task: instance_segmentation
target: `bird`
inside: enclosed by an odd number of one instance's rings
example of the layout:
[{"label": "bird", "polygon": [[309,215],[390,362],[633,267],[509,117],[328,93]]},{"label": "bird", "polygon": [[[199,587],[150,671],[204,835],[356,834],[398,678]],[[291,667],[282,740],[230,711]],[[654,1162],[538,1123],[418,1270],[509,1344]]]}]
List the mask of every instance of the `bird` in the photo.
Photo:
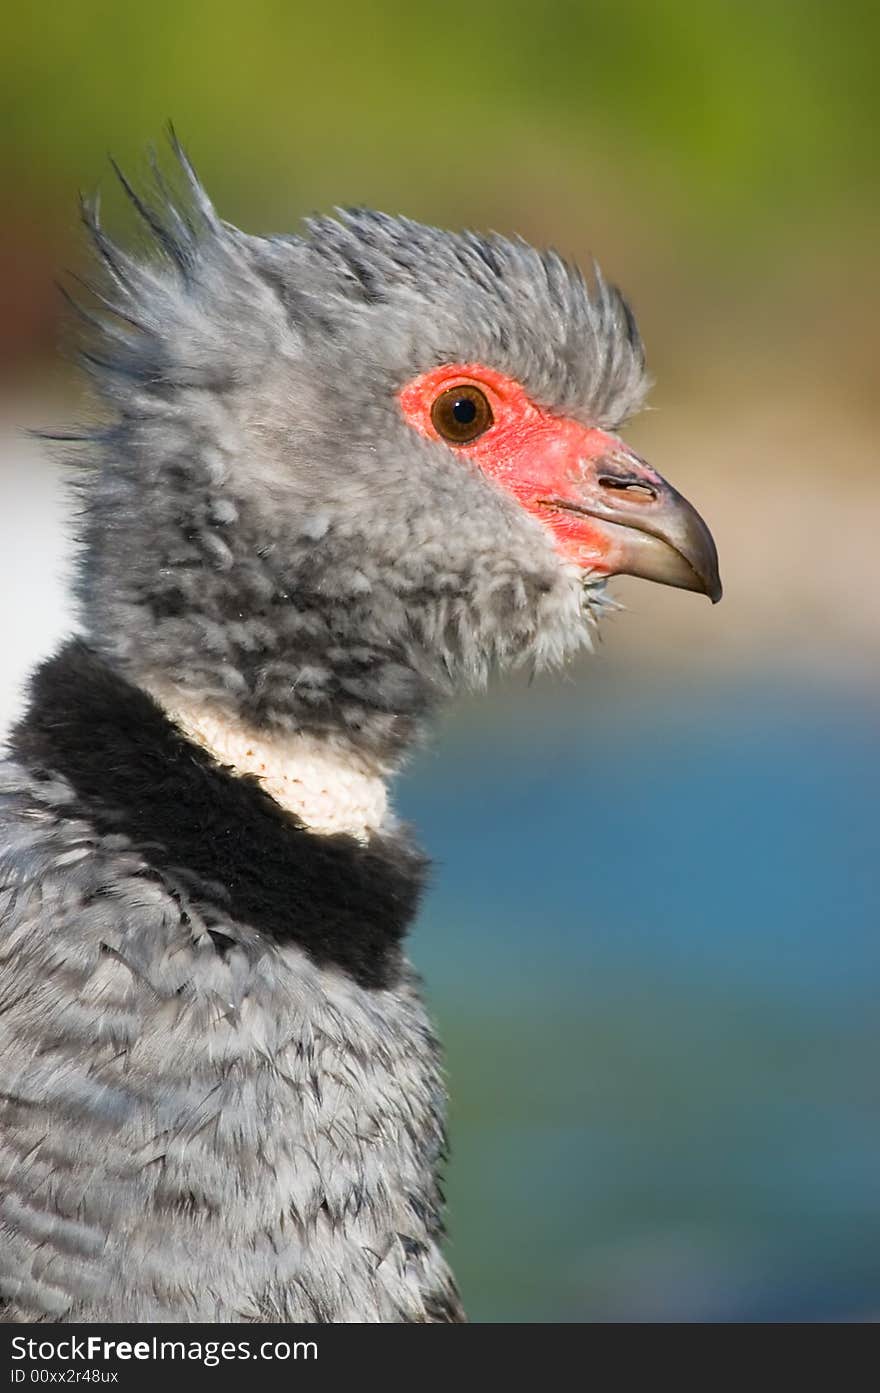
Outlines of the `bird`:
[{"label": "bird", "polygon": [[442,1053],[404,944],[423,894],[429,863],[391,803],[388,786],[445,702],[500,670],[558,668],[586,647],[608,604],[608,578],[627,573],[719,599],[718,553],[700,514],[618,434],[648,390],[644,348],[630,305],[595,265],[587,276],[557,253],[496,233],[451,232],[359,207],[307,218],[293,235],[250,235],[221,219],[177,139],[171,163],[136,182],[117,172],[146,232],[134,250],[107,234],[96,200],[81,205],[94,269],[69,296],[83,323],[79,352],[98,406],[81,429],[56,434],[70,460],[77,521],[76,632],[32,673],[25,707],[0,764],[0,1300],[8,1322],[460,1323],[467,1318],[445,1252],[446,1086]]}]

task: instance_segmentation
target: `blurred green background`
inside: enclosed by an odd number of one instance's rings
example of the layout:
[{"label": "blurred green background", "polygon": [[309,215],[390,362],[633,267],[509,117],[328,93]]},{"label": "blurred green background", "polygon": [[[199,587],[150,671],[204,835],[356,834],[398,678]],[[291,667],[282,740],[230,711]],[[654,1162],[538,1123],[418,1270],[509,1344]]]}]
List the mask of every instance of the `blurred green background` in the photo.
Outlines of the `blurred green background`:
[{"label": "blurred green background", "polygon": [[0,581],[3,597],[0,723],[12,716],[23,671],[67,629],[65,504],[55,463],[20,431],[79,411],[77,376],[54,355],[62,314],[52,277],[81,260],[75,193],[101,186],[109,221],[126,232],[131,222],[108,172],[107,152],[135,173],[171,118],[223,215],[253,231],[289,231],[307,211],[360,202],[450,225],[492,227],[598,260],[635,302],[658,388],[629,438],[701,508],[718,540],[727,592],[722,607],[630,581],[616,587],[628,610],[609,623],[599,652],[564,680],[510,683],[458,708],[397,789],[400,808],[420,824],[438,867],[414,945],[448,1049],[452,1089],[451,1252],[474,1320],[867,1318],[880,1314],[880,1112],[877,1083],[880,886],[876,806],[880,765],[876,403],[878,292],[877,5],[776,0],[501,4],[154,3],[138,7],[74,0],[19,8],[6,15],[0,73],[0,164],[6,199],[0,234]]}]

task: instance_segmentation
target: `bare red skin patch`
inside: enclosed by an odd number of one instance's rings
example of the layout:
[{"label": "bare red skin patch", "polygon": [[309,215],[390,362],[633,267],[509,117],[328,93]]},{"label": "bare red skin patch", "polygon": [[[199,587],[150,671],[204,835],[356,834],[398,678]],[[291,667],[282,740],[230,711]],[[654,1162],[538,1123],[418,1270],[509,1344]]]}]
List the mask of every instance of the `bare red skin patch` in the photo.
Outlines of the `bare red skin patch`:
[{"label": "bare red skin patch", "polygon": [[[577,500],[583,493],[597,460],[626,448],[618,439],[605,432],[552,413],[536,405],[517,382],[485,365],[471,363],[441,366],[414,379],[398,395],[404,419],[422,435],[469,459],[551,530],[558,550],[565,558],[600,575],[614,574],[613,542],[592,518],[553,507],[553,500]],[[441,393],[460,384],[481,388],[492,409],[494,423],[480,436],[468,444],[451,444],[438,434],[431,419],[431,406]]]}]

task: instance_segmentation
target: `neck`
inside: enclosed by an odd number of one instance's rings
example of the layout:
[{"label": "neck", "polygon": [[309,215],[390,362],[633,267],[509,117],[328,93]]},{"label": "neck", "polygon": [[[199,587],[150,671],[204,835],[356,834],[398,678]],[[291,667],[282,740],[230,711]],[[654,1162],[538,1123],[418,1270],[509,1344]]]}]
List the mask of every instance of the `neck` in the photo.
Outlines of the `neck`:
[{"label": "neck", "polygon": [[14,757],[38,774],[45,801],[100,837],[121,838],[145,871],[194,907],[193,931],[240,944],[249,952],[290,945],[302,951],[318,966],[340,969],[365,988],[386,988],[398,981],[403,970],[400,945],[417,907],[425,870],[423,859],[400,826],[387,827],[363,841],[350,835],[316,835],[268,794],[258,777],[238,777],[179,728],[143,688],[132,683],[76,639],[40,667],[32,679],[30,707],[10,739]]},{"label": "neck", "polygon": [[369,762],[340,741],[303,733],[267,732],[202,703],[192,702],[180,690],[147,688],[177,728],[235,775],[253,777],[284,810],[295,815],[311,831],[318,834],[346,833],[365,843],[379,830],[391,830],[395,822],[388,806],[387,768]]}]

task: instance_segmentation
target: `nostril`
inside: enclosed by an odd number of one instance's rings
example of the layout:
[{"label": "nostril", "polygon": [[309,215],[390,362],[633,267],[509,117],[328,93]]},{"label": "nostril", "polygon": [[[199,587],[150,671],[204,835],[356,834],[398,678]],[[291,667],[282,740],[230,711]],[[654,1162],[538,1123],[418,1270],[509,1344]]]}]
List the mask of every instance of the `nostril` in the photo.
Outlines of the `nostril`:
[{"label": "nostril", "polygon": [[612,475],[601,475],[598,481],[601,487],[618,492],[624,492],[635,501],[655,501],[657,497],[657,492],[655,488],[643,480]]}]

